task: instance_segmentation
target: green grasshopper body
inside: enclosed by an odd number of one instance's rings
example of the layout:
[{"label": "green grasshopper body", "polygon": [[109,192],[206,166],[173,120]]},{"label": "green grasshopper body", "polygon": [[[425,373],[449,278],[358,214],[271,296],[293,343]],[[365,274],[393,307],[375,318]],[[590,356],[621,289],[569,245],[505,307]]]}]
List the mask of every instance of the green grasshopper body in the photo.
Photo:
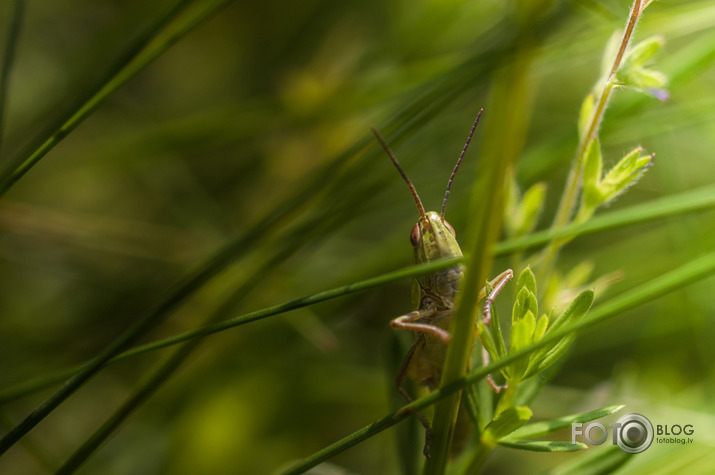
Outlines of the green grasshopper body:
[{"label": "green grasshopper body", "polygon": [[[449,331],[450,319],[455,309],[455,300],[464,276],[464,270],[462,264],[417,277],[412,284],[412,302],[414,310],[391,321],[392,328],[414,331],[415,340],[405,357],[395,378],[397,389],[409,403],[413,400],[402,385],[408,373],[416,383],[434,390],[439,386],[448,345],[451,338]],[[456,239],[454,229],[443,217],[451,186],[481,116],[480,111],[448,182],[441,213],[425,211],[415,188],[381,136],[372,128],[375,135],[410,189],[421,217],[413,228],[410,236],[415,264],[427,263],[439,259],[462,256],[462,251]],[[486,298],[483,322],[488,323],[494,298],[514,274],[508,269],[490,282],[491,291],[487,297],[486,287],[480,291],[479,300]],[[426,432],[424,454],[428,457],[431,431],[429,423],[422,413],[416,413]],[[496,391],[500,389],[489,379],[490,384]]]}]

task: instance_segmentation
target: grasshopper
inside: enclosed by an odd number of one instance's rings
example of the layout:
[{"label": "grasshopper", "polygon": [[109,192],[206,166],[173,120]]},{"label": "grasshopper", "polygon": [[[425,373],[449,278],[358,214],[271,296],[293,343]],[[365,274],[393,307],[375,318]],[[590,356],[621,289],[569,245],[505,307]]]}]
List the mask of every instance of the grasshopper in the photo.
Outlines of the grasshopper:
[{"label": "grasshopper", "polygon": [[[395,382],[398,391],[409,404],[413,399],[403,387],[404,378],[409,374],[418,386],[425,386],[431,390],[436,389],[440,382],[448,344],[451,338],[449,331],[450,319],[455,310],[455,299],[464,276],[464,268],[461,264],[450,268],[414,278],[412,286],[412,297],[413,311],[395,318],[390,323],[393,328],[413,331],[414,342],[408,351],[396,375]],[[375,129],[370,128],[409,188],[421,216],[411,231],[410,240],[414,251],[413,255],[415,265],[445,258],[463,256],[453,228],[444,217],[451,186],[484,110],[480,110],[448,182],[440,213],[433,211],[426,212],[417,191],[385,141]],[[513,272],[509,269],[499,275],[479,292],[479,300],[486,298],[482,321],[487,325],[491,317],[491,308],[498,293],[513,276]],[[422,413],[418,412],[417,417],[425,429],[424,455],[429,458],[429,447],[431,436],[430,424]],[[488,383],[497,393],[500,389],[489,376]],[[482,354],[483,361],[488,362],[488,356],[484,350]]]}]

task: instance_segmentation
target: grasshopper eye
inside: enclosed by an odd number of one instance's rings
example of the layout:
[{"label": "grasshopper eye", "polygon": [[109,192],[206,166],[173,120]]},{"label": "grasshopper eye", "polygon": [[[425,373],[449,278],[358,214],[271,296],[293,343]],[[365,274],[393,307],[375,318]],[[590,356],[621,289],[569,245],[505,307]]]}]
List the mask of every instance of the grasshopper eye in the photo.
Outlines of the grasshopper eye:
[{"label": "grasshopper eye", "polygon": [[443,220],[443,222],[447,228],[451,233],[452,235],[456,237],[456,234],[452,226],[445,220]]},{"label": "grasshopper eye", "polygon": [[419,222],[414,225],[414,226],[411,232],[410,239],[411,243],[413,247],[417,247],[419,243],[421,238],[421,234],[419,226]]}]

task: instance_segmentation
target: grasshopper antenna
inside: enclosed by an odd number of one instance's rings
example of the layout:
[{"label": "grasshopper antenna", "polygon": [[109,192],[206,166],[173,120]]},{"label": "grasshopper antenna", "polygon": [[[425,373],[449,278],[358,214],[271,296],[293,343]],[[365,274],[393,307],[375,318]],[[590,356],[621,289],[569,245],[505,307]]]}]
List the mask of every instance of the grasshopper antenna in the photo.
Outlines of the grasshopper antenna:
[{"label": "grasshopper antenna", "polygon": [[444,199],[441,212],[441,216],[444,221],[445,212],[448,199],[453,181],[460,166],[464,156],[470,143],[481,116],[483,112],[483,109],[480,109],[472,128],[468,136],[467,140],[450,177],[448,182]]},{"label": "grasshopper antenna", "polygon": [[412,194],[422,219],[426,219],[426,215],[425,210],[414,186],[399,163],[387,144],[374,127],[370,127],[371,130],[376,137],[404,180],[408,186]]}]

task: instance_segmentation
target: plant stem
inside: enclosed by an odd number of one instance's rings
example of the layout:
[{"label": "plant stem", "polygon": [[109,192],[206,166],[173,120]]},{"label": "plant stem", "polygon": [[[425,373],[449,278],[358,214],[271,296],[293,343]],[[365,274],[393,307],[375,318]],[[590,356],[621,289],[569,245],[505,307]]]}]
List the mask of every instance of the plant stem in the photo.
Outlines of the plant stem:
[{"label": "plant stem", "polygon": [[501,395],[500,399],[494,414],[495,418],[497,416],[506,410],[514,406],[514,402],[517,390],[519,386],[520,381],[508,381],[507,387]]},{"label": "plant stem", "polygon": [[[597,138],[599,127],[601,123],[609,100],[616,85],[614,80],[617,72],[622,62],[627,48],[629,44],[638,19],[646,3],[640,0],[635,0],[621,40],[619,48],[608,75],[605,79],[586,131],[581,138],[577,151],[576,158],[570,171],[551,229],[556,230],[569,224],[577,201],[582,182],[582,173],[586,152],[591,141]],[[552,241],[543,251],[537,274],[543,279],[550,275],[552,267],[560,249],[568,240],[563,239]]]}]

